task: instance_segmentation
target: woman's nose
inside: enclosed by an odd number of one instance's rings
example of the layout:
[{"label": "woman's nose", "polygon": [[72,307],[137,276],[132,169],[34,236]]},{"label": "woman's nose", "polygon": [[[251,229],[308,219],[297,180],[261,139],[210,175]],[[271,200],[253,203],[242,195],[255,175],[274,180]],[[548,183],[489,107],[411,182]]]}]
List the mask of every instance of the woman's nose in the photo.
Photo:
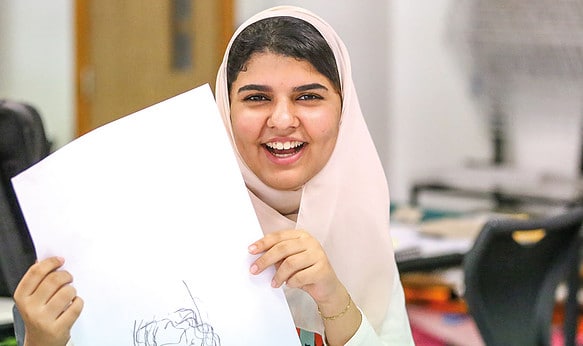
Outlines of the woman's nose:
[{"label": "woman's nose", "polygon": [[295,109],[292,102],[286,101],[278,101],[275,106],[272,113],[269,117],[267,121],[267,126],[281,129],[290,128],[290,127],[294,128],[299,125],[299,120],[295,113]]}]

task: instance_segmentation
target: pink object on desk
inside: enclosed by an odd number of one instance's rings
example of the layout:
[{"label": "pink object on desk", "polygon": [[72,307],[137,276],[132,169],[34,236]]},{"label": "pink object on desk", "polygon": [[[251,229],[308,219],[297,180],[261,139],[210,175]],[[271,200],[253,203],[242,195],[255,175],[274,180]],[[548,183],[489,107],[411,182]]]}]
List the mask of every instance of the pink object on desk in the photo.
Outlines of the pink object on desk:
[{"label": "pink object on desk", "polygon": [[[467,315],[461,315],[441,312],[432,310],[421,306],[409,305],[407,308],[411,325],[413,330],[421,340],[415,339],[417,345],[424,346],[444,345],[461,346],[485,346],[479,332],[472,318]],[[435,343],[440,340],[442,344]]]},{"label": "pink object on desk", "polygon": [[411,326],[413,339],[414,339],[415,345],[422,346],[447,346],[447,344],[441,340],[431,335],[430,335],[414,326]]},{"label": "pink object on desk", "polygon": [[[564,337],[562,329],[562,325],[560,326],[553,326],[551,334],[551,345],[554,346],[564,346]],[[583,334],[579,333],[578,333],[576,337],[575,343],[579,346],[583,345]]]},{"label": "pink object on desk", "polygon": [[[444,346],[448,345],[457,346],[485,346],[480,336],[479,331],[471,317],[467,315],[454,315],[433,310],[421,306],[409,305],[407,307],[414,340],[416,345],[421,346]],[[551,341],[551,346],[564,346],[564,341],[561,326],[554,326],[552,330]],[[577,334],[576,343],[579,346],[583,345],[583,334]]]}]

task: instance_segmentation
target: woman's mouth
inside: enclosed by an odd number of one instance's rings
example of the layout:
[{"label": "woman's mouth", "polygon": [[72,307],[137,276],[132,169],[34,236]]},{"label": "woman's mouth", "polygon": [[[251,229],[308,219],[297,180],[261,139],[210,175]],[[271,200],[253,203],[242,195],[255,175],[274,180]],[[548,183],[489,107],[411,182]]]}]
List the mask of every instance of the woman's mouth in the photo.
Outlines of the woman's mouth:
[{"label": "woman's mouth", "polygon": [[284,142],[269,142],[262,145],[273,155],[279,158],[284,158],[292,156],[301,151],[306,143],[298,141],[288,141]]}]

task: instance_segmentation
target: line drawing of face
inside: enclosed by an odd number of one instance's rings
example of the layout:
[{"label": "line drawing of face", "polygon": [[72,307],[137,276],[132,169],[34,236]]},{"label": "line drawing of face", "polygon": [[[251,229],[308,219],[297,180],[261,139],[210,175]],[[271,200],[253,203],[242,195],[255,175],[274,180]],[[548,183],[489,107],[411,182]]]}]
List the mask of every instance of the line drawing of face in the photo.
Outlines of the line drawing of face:
[{"label": "line drawing of face", "polygon": [[243,160],[255,175],[267,185],[277,190],[297,190],[318,173],[326,164],[334,149],[339,131],[342,104],[340,96],[329,79],[315,69],[313,65],[306,61],[270,52],[260,52],[252,55],[232,85],[230,96],[231,104],[231,120],[235,144]]},{"label": "line drawing of face", "polygon": [[188,294],[188,298],[192,302],[191,306],[183,307],[159,317],[154,316],[146,320],[134,320],[133,333],[134,346],[160,346],[164,345],[189,346],[221,346],[220,336],[217,334],[212,325],[206,322],[187,284],[183,281],[185,287]]}]

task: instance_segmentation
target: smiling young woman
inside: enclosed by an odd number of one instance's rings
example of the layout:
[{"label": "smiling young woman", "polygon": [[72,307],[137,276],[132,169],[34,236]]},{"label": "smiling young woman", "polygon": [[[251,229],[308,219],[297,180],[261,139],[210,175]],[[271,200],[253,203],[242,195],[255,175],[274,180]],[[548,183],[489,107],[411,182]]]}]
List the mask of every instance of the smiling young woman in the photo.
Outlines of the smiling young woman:
[{"label": "smiling young woman", "polygon": [[249,246],[249,252],[257,257],[250,267],[250,273],[256,275],[272,265],[277,269],[271,286],[283,288],[302,343],[312,345],[323,339],[330,345],[370,346],[383,345],[414,345],[404,304],[404,297],[396,266],[389,233],[389,200],[387,183],[379,158],[365,123],[352,80],[348,54],[341,40],[327,23],[311,12],[296,7],[282,6],[264,11],[252,17],[236,31],[228,47],[217,77],[216,99],[232,141],[246,185],[265,236]]},{"label": "smiling young woman", "polygon": [[333,151],[338,134],[341,109],[341,98],[329,79],[321,74],[308,62],[270,52],[253,54],[232,85],[230,94],[231,104],[231,118],[235,143],[243,159],[252,171],[263,181],[272,188],[280,190],[298,190],[324,167]]}]

